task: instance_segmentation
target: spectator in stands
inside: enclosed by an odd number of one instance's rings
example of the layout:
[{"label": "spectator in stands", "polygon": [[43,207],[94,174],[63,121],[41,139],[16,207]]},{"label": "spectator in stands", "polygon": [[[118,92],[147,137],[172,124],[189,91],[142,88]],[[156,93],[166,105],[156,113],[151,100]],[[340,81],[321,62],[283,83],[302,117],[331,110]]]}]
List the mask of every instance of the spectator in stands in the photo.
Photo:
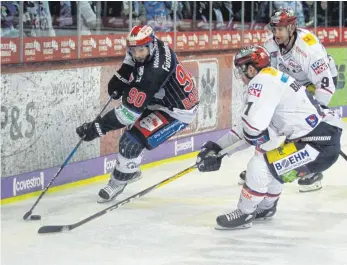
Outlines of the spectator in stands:
[{"label": "spectator in stands", "polygon": [[72,12],[73,5],[74,6],[76,10],[76,4],[72,1],[49,1],[49,6],[52,18],[52,22],[53,26],[56,26],[62,28],[68,26],[72,26],[74,24]]},{"label": "spectator in stands", "polygon": [[305,19],[304,15],[303,8],[301,1],[275,1],[273,2],[274,6],[274,9],[284,8],[286,9],[290,9],[294,10],[297,18],[297,24],[300,28],[301,27],[305,26]]},{"label": "spectator in stands", "polygon": [[233,10],[233,6],[231,1],[222,1],[221,13],[222,11],[224,21],[227,21],[228,23],[227,29],[228,28],[230,28],[232,22],[234,17]]},{"label": "spectator in stands", "polygon": [[255,10],[258,10],[255,16],[255,18],[256,22],[261,23],[265,23],[267,24],[269,20],[269,2],[267,1],[259,1],[255,2],[255,4],[256,7]]},{"label": "spectator in stands", "polygon": [[[192,6],[193,2],[189,1],[176,1],[174,2],[173,3],[173,7],[176,3],[177,7],[177,11],[176,13],[177,15],[177,19],[181,20],[184,19],[192,19]],[[173,17],[172,18],[173,20]]]},{"label": "spectator in stands", "polygon": [[19,35],[18,25],[19,21],[19,2],[17,1],[2,1],[1,4],[1,36],[4,37],[18,37]]},{"label": "spectator in stands", "polygon": [[308,27],[312,27],[314,24],[314,15],[315,17],[314,10],[314,5],[313,7],[314,2],[312,1],[302,1],[303,10],[305,19],[305,26]]},{"label": "spectator in stands", "polygon": [[[208,29],[209,27],[209,18],[210,20],[209,11],[209,1],[199,1],[197,5],[197,20],[201,20],[198,24],[198,28],[203,29]],[[212,4],[212,21],[216,21],[216,29],[224,29],[228,26],[224,24],[224,19],[222,11],[225,7],[224,6],[223,1],[213,1]],[[231,10],[229,4],[228,8]],[[227,21],[229,21],[229,17],[228,16]],[[229,12],[228,9],[227,12]]]},{"label": "spectator in stands", "polygon": [[48,1],[25,1],[24,3],[23,20],[24,34],[31,37],[36,37],[55,36],[55,32],[53,28],[51,15],[49,6]]},{"label": "spectator in stands", "polygon": [[[146,24],[146,11],[144,6],[142,2],[140,1],[131,1],[132,3],[132,13],[133,23],[137,25],[142,25]],[[130,9],[130,1],[123,1],[123,7],[122,14],[123,16],[128,18],[129,17]]]},{"label": "spectator in stands", "polygon": [[225,29],[226,27],[226,25],[224,25],[224,20],[223,15],[221,9],[222,11],[223,5],[223,1],[213,1],[212,4],[212,20],[215,21],[216,21],[216,28],[214,29]]},{"label": "spectator in stands", "polygon": [[317,2],[317,24],[320,26],[326,26],[324,27],[331,26],[338,26],[339,24],[339,2],[337,1],[319,1],[321,2]]},{"label": "spectator in stands", "polygon": [[209,12],[209,2],[207,1],[199,1],[196,6],[197,10],[196,15],[196,19],[202,22],[198,23],[198,27],[202,27],[199,25],[203,25],[200,23],[205,23],[208,27]]},{"label": "spectator in stands", "polygon": [[91,35],[91,30],[95,30],[101,23],[101,21],[97,19],[95,12],[92,7],[90,3],[87,1],[78,1],[81,15],[81,35]]},{"label": "spectator in stands", "polygon": [[148,25],[152,27],[154,31],[157,31],[168,32],[173,30],[173,25],[172,20],[170,15],[171,9],[171,2],[161,1],[144,1],[144,6],[146,10],[146,14],[147,24]]}]

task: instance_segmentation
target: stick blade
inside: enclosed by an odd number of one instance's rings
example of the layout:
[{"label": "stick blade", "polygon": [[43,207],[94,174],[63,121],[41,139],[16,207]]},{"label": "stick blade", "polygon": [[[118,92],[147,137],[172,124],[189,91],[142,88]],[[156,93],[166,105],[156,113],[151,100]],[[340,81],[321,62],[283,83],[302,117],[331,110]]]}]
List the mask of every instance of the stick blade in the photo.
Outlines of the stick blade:
[{"label": "stick blade", "polygon": [[23,217],[24,220],[28,220],[28,219],[32,213],[32,211],[28,211]]},{"label": "stick blade", "polygon": [[38,233],[41,234],[53,233],[66,232],[70,230],[71,230],[69,226],[65,226],[59,225],[57,226],[43,226],[39,228]]}]

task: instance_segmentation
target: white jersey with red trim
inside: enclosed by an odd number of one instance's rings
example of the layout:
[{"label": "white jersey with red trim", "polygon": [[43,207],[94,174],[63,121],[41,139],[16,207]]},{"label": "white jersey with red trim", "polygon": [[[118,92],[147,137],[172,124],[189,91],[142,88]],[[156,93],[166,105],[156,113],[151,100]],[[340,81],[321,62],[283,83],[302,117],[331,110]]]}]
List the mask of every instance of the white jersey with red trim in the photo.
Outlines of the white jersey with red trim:
[{"label": "white jersey with red trim", "polygon": [[284,73],[272,67],[268,67],[261,70],[250,82],[248,86],[248,94],[247,101],[242,118],[242,124],[244,133],[252,136],[256,136],[267,129],[272,130],[274,136],[284,136],[290,140],[299,138],[309,133],[319,124],[322,119],[322,112],[318,104],[314,105],[314,100],[312,96],[306,92],[306,88],[298,83],[295,79]]},{"label": "white jersey with red trim", "polygon": [[[330,109],[322,109],[317,101],[311,94],[306,91],[306,87],[299,84],[295,79],[284,73],[272,67],[268,67],[263,69],[251,80],[246,89],[246,96],[242,114],[237,122],[233,122],[234,128],[217,140],[217,144],[223,149],[239,141],[244,141],[244,145],[240,146],[235,150],[229,152],[230,155],[235,152],[246,148],[250,146],[250,142],[246,143],[243,139],[257,139],[257,143],[252,144],[259,146],[263,150],[268,151],[277,148],[286,140],[295,140],[303,137],[315,129],[320,122],[325,122],[336,127],[343,128],[341,118]],[[264,139],[264,145],[260,142]],[[266,139],[268,133],[268,142]]]},{"label": "white jersey with red trim", "polygon": [[316,87],[315,96],[320,104],[327,106],[331,98],[335,91],[335,87],[333,80],[332,70],[336,68],[334,61],[329,59],[326,50],[315,35],[309,31],[304,29],[298,28],[296,32],[296,40],[291,50],[285,53],[281,49],[276,43],[272,37],[264,43],[264,47],[269,51],[271,58],[271,66],[278,69],[283,72],[288,74],[297,80],[301,85],[305,86],[312,84]]}]

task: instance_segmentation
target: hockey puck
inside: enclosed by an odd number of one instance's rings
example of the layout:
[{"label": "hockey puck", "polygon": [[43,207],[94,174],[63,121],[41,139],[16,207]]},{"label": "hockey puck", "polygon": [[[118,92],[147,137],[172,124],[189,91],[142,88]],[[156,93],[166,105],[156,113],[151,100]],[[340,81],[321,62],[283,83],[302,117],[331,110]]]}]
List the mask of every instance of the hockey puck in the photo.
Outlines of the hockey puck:
[{"label": "hockey puck", "polygon": [[41,220],[41,216],[39,215],[31,215],[30,218],[32,220]]}]

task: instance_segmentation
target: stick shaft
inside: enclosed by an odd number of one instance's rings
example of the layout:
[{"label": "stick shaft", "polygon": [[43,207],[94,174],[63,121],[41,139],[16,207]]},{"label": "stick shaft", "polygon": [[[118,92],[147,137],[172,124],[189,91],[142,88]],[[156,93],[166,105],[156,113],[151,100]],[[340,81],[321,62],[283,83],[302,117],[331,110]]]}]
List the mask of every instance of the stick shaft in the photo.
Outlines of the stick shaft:
[{"label": "stick shaft", "polygon": [[[68,163],[75,153],[83,141],[83,138],[81,138],[77,144],[73,149],[71,152],[67,157],[57,172],[39,196],[36,201],[31,208],[23,217],[24,221],[25,220],[30,216],[32,212],[39,202],[44,195],[59,175],[63,169]],[[110,97],[98,115],[99,116],[101,115],[109,104],[111,102],[112,98]]]}]

